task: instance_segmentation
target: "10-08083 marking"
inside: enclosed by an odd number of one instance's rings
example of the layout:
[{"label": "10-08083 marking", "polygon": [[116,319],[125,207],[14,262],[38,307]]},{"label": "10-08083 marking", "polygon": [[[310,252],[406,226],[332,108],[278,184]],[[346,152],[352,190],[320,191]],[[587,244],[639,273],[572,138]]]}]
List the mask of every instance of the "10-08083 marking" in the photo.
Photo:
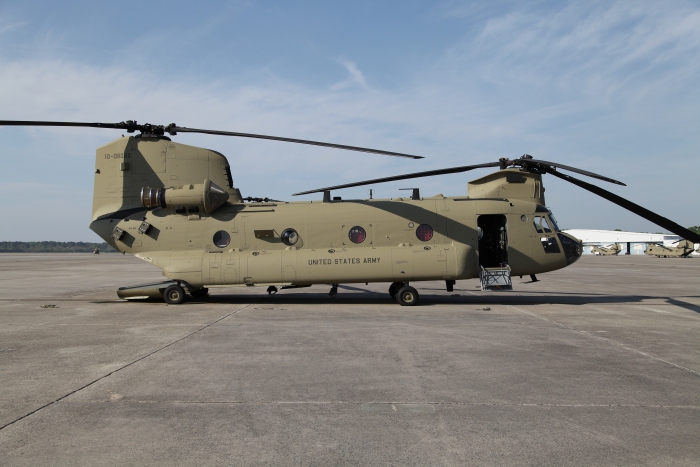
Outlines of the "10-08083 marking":
[{"label": "10-08083 marking", "polygon": [[104,158],[107,159],[127,159],[131,157],[131,154],[128,152],[123,152],[125,153],[104,154]]}]

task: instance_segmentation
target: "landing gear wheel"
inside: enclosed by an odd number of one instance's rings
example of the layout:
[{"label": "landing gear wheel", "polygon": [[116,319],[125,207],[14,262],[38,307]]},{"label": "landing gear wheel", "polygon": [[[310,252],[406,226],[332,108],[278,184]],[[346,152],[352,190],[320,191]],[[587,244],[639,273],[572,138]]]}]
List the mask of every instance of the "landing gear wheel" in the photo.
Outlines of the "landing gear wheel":
[{"label": "landing gear wheel", "polygon": [[392,299],[396,299],[397,294],[400,289],[406,285],[402,282],[395,282],[390,285],[389,289],[389,293]]},{"label": "landing gear wheel", "polygon": [[398,290],[396,297],[397,302],[402,306],[415,306],[419,300],[419,296],[417,290],[410,286],[405,286]]},{"label": "landing gear wheel", "polygon": [[184,302],[185,297],[185,293],[182,287],[176,284],[173,284],[166,288],[163,294],[163,297],[166,303],[171,304],[180,304]]},{"label": "landing gear wheel", "polygon": [[209,292],[208,288],[201,288],[194,290],[190,291],[190,295],[194,298],[200,299],[204,299],[208,298]]}]

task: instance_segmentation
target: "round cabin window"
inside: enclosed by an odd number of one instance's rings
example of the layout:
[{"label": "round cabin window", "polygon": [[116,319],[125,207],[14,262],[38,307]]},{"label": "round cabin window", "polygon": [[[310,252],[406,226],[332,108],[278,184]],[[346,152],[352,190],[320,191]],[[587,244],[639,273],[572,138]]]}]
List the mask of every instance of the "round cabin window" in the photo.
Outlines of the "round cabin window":
[{"label": "round cabin window", "polygon": [[416,230],[416,235],[418,239],[425,242],[431,240],[433,235],[433,229],[430,225],[426,224],[421,224]]},{"label": "round cabin window", "polygon": [[349,230],[349,239],[354,243],[358,244],[363,242],[366,238],[366,233],[364,229],[360,226],[355,226]]},{"label": "round cabin window", "polygon": [[224,248],[230,244],[230,236],[228,232],[222,230],[215,233],[213,237],[213,242],[216,246],[220,248]]},{"label": "round cabin window", "polygon": [[283,231],[281,237],[282,242],[287,245],[291,246],[297,243],[299,236],[296,230],[290,228]]}]

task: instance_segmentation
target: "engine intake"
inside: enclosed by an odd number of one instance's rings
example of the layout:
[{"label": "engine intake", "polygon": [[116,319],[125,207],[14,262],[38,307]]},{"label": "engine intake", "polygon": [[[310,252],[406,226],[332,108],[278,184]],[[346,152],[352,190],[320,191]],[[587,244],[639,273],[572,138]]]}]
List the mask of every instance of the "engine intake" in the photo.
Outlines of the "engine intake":
[{"label": "engine intake", "polygon": [[156,188],[144,187],[141,191],[141,203],[144,208],[151,209],[159,207],[196,206],[202,208],[206,214],[210,214],[228,201],[229,195],[226,191],[208,179],[202,184],[191,184],[178,187],[164,188]]}]

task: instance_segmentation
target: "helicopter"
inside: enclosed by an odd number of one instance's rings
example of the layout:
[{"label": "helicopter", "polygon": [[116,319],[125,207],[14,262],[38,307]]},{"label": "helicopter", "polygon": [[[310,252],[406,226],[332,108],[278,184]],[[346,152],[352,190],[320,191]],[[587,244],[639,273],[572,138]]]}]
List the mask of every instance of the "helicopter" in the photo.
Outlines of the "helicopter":
[{"label": "helicopter", "polygon": [[[316,189],[292,195],[322,193],[322,200],[291,202],[243,196],[233,183],[231,166],[224,155],[216,151],[174,142],[170,137],[184,132],[274,140],[414,159],[420,156],[360,147],[256,134],[189,128],[176,125],[139,124],[131,120],[115,123],[98,123],[3,120],[0,126],[37,126],[111,128],[137,134],[112,141],[96,150],[91,229],[118,251],[131,254],[161,269],[168,281],[119,288],[117,294],[121,299],[158,298],[169,304],[182,304],[188,296],[205,300],[211,287],[264,286],[268,293],[320,284],[331,285],[330,296],[336,295],[340,283],[390,282],[389,295],[403,306],[415,306],[420,300],[412,282],[441,280],[450,293],[457,280],[480,278],[482,290],[512,290],[511,277],[544,273],[574,264],[582,254],[582,242],[560,230],[552,213],[546,206],[542,178],[545,173],[575,184],[698,244],[700,236],[668,219],[597,186],[559,172],[563,170],[624,186],[620,181],[566,165],[535,159],[529,155],[479,164],[405,174]],[[352,187],[469,171],[484,168],[499,169],[468,183],[468,195],[423,197],[415,187],[410,196],[387,199],[341,199],[330,192]]]},{"label": "helicopter", "polygon": [[605,256],[618,255],[622,248],[619,243],[615,243],[607,246],[602,246],[594,245],[592,248],[592,252],[594,255]]},{"label": "helicopter", "polygon": [[695,247],[693,243],[687,240],[680,240],[670,245],[656,244],[649,244],[644,252],[647,255],[661,257],[688,257],[695,252]]}]

